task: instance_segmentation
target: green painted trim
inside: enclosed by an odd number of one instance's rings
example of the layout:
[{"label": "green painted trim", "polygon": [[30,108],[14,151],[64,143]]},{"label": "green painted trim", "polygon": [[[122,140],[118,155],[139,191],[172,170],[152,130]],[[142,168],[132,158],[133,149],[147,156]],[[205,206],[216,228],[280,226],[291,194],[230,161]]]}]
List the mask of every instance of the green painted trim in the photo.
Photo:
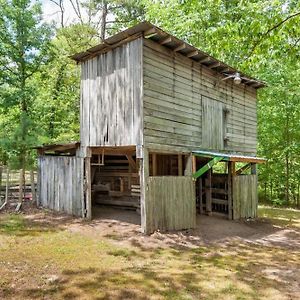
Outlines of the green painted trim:
[{"label": "green painted trim", "polygon": [[[192,155],[199,157],[209,158],[213,158],[217,157],[216,155],[212,155],[206,154],[194,153],[193,151]],[[225,161],[230,161],[230,157],[222,157],[222,160]]]},{"label": "green painted trim", "polygon": [[192,175],[194,179],[196,179],[201,176],[205,173],[210,169],[211,169],[213,165],[214,165],[220,161],[224,159],[224,157],[215,157],[206,164],[202,167],[196,172]]}]

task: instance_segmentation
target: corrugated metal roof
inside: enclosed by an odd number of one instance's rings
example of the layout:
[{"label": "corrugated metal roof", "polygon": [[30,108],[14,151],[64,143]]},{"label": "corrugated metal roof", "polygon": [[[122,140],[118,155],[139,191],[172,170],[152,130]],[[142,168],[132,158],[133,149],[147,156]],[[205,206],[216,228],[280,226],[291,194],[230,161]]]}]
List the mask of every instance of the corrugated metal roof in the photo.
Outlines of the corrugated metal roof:
[{"label": "corrugated metal roof", "polygon": [[231,153],[214,152],[208,151],[200,151],[196,150],[198,151],[192,151],[193,155],[198,156],[210,158],[217,157],[222,157],[224,158],[223,161],[233,161],[238,162],[261,163],[265,163],[267,160],[265,158],[261,158],[252,156],[247,156]]},{"label": "corrugated metal roof", "polygon": [[264,82],[251,77],[224,63],[201,50],[185,42],[166,32],[154,25],[148,22],[142,22],[115,35],[104,40],[104,42],[83,52],[71,56],[71,58],[78,62],[84,61],[102,53],[109,51],[114,48],[115,48],[128,41],[142,36],[189,58],[199,63],[224,75],[239,73],[242,78],[243,83],[256,89],[266,86]]}]

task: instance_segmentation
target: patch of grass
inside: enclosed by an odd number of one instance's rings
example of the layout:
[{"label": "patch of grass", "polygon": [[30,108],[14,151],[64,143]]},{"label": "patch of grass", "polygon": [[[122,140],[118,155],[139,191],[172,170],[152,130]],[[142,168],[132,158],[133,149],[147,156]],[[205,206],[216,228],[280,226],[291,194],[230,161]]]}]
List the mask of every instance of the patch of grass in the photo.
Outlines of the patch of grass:
[{"label": "patch of grass", "polygon": [[13,235],[18,234],[23,230],[25,229],[24,219],[21,215],[15,214],[9,214],[11,215],[6,215],[0,218],[0,234],[6,234]]},{"label": "patch of grass", "polygon": [[126,249],[117,249],[109,251],[108,250],[108,254],[114,256],[119,256],[127,258],[130,258],[138,255],[135,251]]},{"label": "patch of grass", "polygon": [[264,206],[259,206],[258,209],[258,216],[262,218],[265,218],[270,220],[276,225],[283,226],[296,227],[300,228],[300,210],[291,209],[279,208],[270,207]]},{"label": "patch of grass", "polygon": [[[216,244],[199,247],[194,249],[169,247],[149,249],[145,247],[146,243],[140,245],[113,241],[110,236],[100,237],[96,235],[88,236],[79,231],[74,232],[67,229],[45,230],[49,227],[39,223],[34,224],[30,223],[21,215],[2,215],[1,219],[0,234],[0,299],[109,299],[242,299],[246,300],[255,299],[284,299],[290,297],[290,286],[285,283],[285,277],[282,281],[271,278],[262,271],[269,269],[275,269],[296,270],[300,267],[297,252],[283,247],[267,246],[263,244],[259,245],[240,240],[220,245]],[[34,230],[40,233],[36,235],[20,234]],[[55,276],[59,278],[53,282],[48,279]]]}]

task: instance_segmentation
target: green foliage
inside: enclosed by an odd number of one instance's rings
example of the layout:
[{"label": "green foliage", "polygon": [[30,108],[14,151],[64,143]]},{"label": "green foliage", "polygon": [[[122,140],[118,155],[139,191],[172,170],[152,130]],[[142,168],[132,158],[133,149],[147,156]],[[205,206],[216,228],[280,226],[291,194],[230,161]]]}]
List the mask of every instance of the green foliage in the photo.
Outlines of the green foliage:
[{"label": "green foliage", "polygon": [[32,111],[36,91],[30,81],[32,76],[47,62],[50,37],[51,33],[49,26],[41,23],[41,6],[37,3],[32,5],[30,0],[19,1],[15,0],[0,0],[0,71],[0,104],[2,113],[0,119],[2,129],[0,135],[1,153],[9,163],[18,167],[25,168],[27,158],[29,150],[36,142],[36,130],[37,126]]},{"label": "green foliage", "polygon": [[245,1],[235,0],[231,1],[213,0],[202,1],[192,0],[149,1],[143,0],[146,19],[214,56],[241,70],[254,76],[263,79],[268,83],[268,87],[258,92],[258,127],[259,149],[258,155],[268,158],[268,164],[260,166],[260,193],[266,201],[279,203],[287,205],[296,205],[300,208],[300,135],[300,86],[299,82],[300,26],[300,3],[296,0],[281,0],[265,1],[255,0]]},{"label": "green foliage", "polygon": [[28,148],[42,143],[63,142],[79,139],[79,87],[80,73],[78,68],[69,56],[97,44],[105,31],[107,36],[144,20],[149,21],[248,74],[264,79],[268,83],[268,87],[258,92],[258,121],[259,155],[268,158],[268,163],[260,167],[260,194],[264,200],[287,205],[300,205],[300,86],[299,82],[300,26],[300,4],[298,0],[270,0],[266,1],[254,0],[205,0],[201,1],[195,0],[131,0],[121,1],[79,0],[81,12],[85,10],[89,17],[85,20],[78,13],[78,20],[66,27],[56,29],[55,36],[49,45],[50,28],[41,22],[41,6],[28,0],[0,0],[0,127],[0,161],[19,162],[21,152],[28,152]]}]

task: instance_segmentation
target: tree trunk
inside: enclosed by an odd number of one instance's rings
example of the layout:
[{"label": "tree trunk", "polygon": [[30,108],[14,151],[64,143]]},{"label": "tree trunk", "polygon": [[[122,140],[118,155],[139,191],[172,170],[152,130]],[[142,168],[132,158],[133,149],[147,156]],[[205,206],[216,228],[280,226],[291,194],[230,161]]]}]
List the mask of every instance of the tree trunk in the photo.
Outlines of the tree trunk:
[{"label": "tree trunk", "polygon": [[0,194],[1,196],[2,186],[2,178],[3,168],[4,167],[0,166]]},{"label": "tree trunk", "polygon": [[25,170],[23,167],[20,171],[19,188],[19,196],[18,201],[20,204],[23,200],[24,196],[24,187],[25,179],[24,181],[25,177]]},{"label": "tree trunk", "polygon": [[103,41],[105,40],[106,32],[107,17],[108,13],[108,5],[106,0],[104,0],[102,3],[102,8],[101,19],[100,36],[101,41]]}]

